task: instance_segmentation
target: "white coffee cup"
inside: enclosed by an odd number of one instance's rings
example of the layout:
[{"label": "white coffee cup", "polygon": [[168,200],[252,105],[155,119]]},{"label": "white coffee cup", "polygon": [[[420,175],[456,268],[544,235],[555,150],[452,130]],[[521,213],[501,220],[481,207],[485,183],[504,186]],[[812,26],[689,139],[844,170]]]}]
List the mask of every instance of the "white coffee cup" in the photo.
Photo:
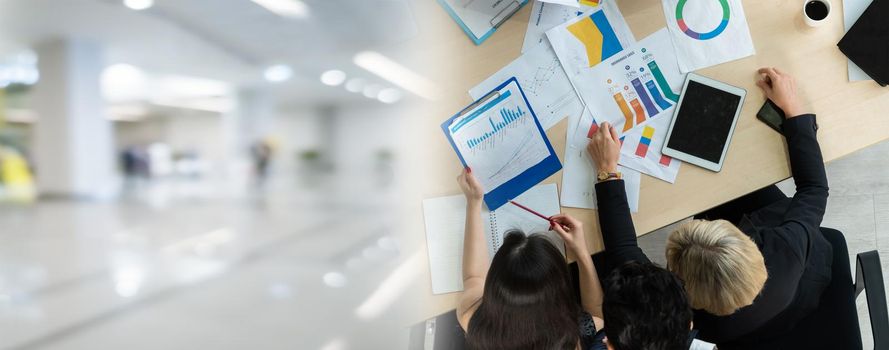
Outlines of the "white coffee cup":
[{"label": "white coffee cup", "polygon": [[[804,22],[811,27],[816,27],[825,23],[830,16],[832,6],[830,0],[805,0],[803,2],[802,9]],[[809,9],[810,3],[816,3],[811,7]]]}]

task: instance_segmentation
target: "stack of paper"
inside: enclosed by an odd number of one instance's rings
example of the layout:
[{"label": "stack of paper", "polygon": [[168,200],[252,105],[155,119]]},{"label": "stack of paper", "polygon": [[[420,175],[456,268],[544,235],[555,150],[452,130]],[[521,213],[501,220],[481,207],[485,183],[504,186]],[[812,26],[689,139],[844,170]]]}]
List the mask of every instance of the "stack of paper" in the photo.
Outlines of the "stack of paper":
[{"label": "stack of paper", "polygon": [[[426,227],[427,245],[433,293],[438,294],[462,291],[462,269],[463,247],[466,213],[466,201],[463,195],[427,199],[423,201],[423,207]],[[484,210],[481,214],[485,224],[485,238],[491,259],[501,245],[507,232],[518,230],[526,234],[544,233],[554,242],[562,243],[556,234],[548,231],[549,226],[548,222],[530,213],[512,205],[507,205],[493,212]],[[560,213],[558,193],[556,184],[537,185],[515,199],[520,203],[544,215],[551,216]],[[564,244],[557,245],[564,254]]]}]

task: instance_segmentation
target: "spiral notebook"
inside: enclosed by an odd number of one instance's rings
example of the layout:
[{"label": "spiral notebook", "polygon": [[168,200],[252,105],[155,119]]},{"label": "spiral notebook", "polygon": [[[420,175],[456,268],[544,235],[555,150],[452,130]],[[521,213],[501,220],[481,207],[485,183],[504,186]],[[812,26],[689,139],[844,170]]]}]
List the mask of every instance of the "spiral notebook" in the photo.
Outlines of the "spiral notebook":
[{"label": "spiral notebook", "polygon": [[[439,294],[462,291],[462,265],[466,202],[463,195],[427,199],[423,201],[428,253],[433,294]],[[494,211],[483,210],[482,217],[484,221],[486,241],[491,259],[502,245],[507,232],[519,230],[526,234],[543,233],[565,255],[565,244],[555,232],[548,231],[549,223],[541,218],[513,205],[505,205]],[[560,210],[557,186],[553,184],[546,184],[533,187],[514,200],[544,215],[550,216],[558,214]]]}]

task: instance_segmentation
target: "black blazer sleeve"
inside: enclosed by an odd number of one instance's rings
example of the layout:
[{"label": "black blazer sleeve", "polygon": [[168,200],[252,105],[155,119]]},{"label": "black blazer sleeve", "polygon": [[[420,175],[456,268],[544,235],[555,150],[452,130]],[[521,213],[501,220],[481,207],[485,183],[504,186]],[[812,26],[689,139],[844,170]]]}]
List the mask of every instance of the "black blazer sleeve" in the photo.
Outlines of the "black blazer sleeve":
[{"label": "black blazer sleeve", "polygon": [[605,251],[606,259],[611,267],[616,267],[630,261],[637,261],[641,263],[651,262],[638,246],[636,234],[627,200],[624,180],[613,180],[599,183],[595,186],[597,199],[599,220]]},{"label": "black blazer sleeve", "polygon": [[815,115],[808,114],[785,120],[783,124],[783,131],[786,138],[792,174],[796,185],[796,192],[786,210],[784,214],[782,226],[776,232],[783,233],[789,244],[799,253],[801,258],[805,258],[808,240],[803,238],[807,233],[813,233],[820,228],[826,206],[828,194],[828,184],[821,151],[816,136],[816,128]]}]

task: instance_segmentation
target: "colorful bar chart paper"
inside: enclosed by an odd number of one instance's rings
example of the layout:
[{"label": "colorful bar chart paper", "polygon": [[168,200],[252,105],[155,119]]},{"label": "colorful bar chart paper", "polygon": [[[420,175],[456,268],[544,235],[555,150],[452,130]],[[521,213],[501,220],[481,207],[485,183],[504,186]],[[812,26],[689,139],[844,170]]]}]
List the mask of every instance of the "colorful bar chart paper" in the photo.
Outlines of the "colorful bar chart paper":
[{"label": "colorful bar chart paper", "polygon": [[655,102],[662,110],[666,110],[666,109],[671,107],[672,105],[664,99],[657,87],[653,81],[650,80],[645,83],[646,87],[652,96]]},{"label": "colorful bar chart paper", "polygon": [[625,121],[623,131],[626,131],[632,128],[634,124],[633,121],[633,114],[630,110],[622,93],[618,92],[613,97],[624,117]]},{"label": "colorful bar chart paper", "polygon": [[630,101],[630,105],[631,105],[636,114],[636,123],[637,125],[643,123],[647,118],[645,112],[638,99],[634,99]]},{"label": "colorful bar chart paper", "polygon": [[639,79],[638,78],[631,81],[631,82],[641,101],[648,113],[648,115],[652,117],[658,114],[658,109],[654,105],[648,94],[643,87]]},{"label": "colorful bar chart paper", "polygon": [[659,164],[660,164],[666,167],[669,167],[672,161],[672,158],[668,156],[664,155],[662,155],[660,159]]},{"label": "colorful bar chart paper", "polygon": [[594,120],[593,123],[591,125],[587,134],[587,138],[592,138],[594,134],[598,131],[599,127],[597,123]]},{"label": "colorful bar chart paper", "polygon": [[651,140],[654,134],[655,130],[654,128],[646,125],[643,131],[642,136],[636,150],[635,154],[640,157],[646,157],[649,147],[651,143]]},{"label": "colorful bar chart paper", "polygon": [[674,103],[678,103],[679,95],[673,92],[670,87],[663,73],[659,67],[656,61],[651,61],[647,63],[651,72],[654,76],[659,86],[668,99],[672,100]]}]

